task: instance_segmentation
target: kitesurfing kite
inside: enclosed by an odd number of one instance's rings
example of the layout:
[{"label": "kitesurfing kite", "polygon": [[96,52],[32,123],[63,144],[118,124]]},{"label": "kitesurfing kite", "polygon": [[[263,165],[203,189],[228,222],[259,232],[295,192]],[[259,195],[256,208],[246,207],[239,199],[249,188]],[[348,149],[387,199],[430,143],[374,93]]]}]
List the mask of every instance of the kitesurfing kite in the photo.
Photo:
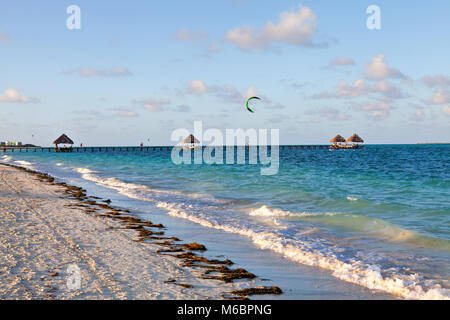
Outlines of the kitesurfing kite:
[{"label": "kitesurfing kite", "polygon": [[248,104],[250,100],[255,99],[262,100],[258,97],[254,96],[252,97],[251,97],[247,100],[246,104],[246,108],[249,109],[247,110],[253,113],[255,112],[250,108]]}]

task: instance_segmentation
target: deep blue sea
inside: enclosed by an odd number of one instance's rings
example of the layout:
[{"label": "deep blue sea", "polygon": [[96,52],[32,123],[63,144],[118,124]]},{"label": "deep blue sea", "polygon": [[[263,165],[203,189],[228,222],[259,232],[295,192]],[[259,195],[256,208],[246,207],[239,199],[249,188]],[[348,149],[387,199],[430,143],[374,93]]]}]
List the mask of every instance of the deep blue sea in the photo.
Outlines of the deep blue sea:
[{"label": "deep blue sea", "polygon": [[403,298],[450,298],[450,145],[369,145],[360,150],[331,150],[325,149],[306,150],[280,149],[279,170],[275,175],[261,175],[259,165],[238,164],[209,165],[205,164],[177,165],[172,163],[170,151],[147,151],[78,153],[14,152],[0,153],[0,161],[26,166],[53,174],[62,179],[78,178],[118,192],[131,200],[147,203],[162,209],[168,215],[196,223],[212,230],[216,229],[248,238],[263,255],[267,249],[297,263],[328,270],[338,279],[369,288],[381,290]]}]

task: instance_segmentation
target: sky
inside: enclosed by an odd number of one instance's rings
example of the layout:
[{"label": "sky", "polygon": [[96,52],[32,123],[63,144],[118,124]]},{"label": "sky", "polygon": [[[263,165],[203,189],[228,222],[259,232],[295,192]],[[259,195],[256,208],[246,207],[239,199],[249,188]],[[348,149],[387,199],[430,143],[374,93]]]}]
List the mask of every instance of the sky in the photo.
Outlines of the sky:
[{"label": "sky", "polygon": [[[356,132],[369,144],[433,142],[450,142],[450,36],[450,1],[313,0],[295,1],[208,0],[186,1],[83,1],[28,1],[16,0],[0,2],[0,141],[19,141],[47,146],[61,134],[66,132],[77,144],[92,145],[174,145],[170,134],[179,127],[193,131],[194,121],[202,121],[204,129],[217,128],[225,133],[225,129],[279,129],[281,144],[325,144],[338,133],[347,138]],[[369,29],[367,8],[374,4],[380,8],[380,29]],[[80,28],[68,29],[67,20],[74,21],[66,10],[71,4],[80,7]],[[251,96],[261,97],[252,104],[253,113],[246,111],[245,102]]]}]

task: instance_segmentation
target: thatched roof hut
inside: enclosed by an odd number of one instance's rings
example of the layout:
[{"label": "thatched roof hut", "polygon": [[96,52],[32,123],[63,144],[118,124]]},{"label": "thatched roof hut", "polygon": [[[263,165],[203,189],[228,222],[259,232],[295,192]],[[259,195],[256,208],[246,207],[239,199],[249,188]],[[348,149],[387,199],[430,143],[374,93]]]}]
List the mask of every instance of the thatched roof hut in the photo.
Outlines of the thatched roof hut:
[{"label": "thatched roof hut", "polygon": [[355,133],[356,134],[354,134],[349,138],[345,141],[347,142],[360,143],[364,143],[364,141],[359,135]]},{"label": "thatched roof hut", "polygon": [[59,138],[54,141],[53,144],[57,145],[60,144],[74,144],[74,143],[66,134],[62,134]]},{"label": "thatched roof hut", "polygon": [[330,140],[331,143],[346,142],[345,138],[340,135],[335,136],[333,139]]},{"label": "thatched roof hut", "polygon": [[201,142],[197,139],[191,134],[185,138],[180,142],[183,144],[196,144]]}]

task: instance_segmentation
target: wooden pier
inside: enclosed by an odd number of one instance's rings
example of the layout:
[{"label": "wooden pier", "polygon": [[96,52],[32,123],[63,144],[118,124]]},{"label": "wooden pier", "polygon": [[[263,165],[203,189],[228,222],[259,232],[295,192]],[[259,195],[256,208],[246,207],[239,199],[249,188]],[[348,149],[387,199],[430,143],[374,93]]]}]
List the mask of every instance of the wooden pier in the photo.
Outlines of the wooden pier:
[{"label": "wooden pier", "polygon": [[0,150],[3,152],[9,151],[14,152],[48,152],[46,153],[55,152],[81,153],[104,152],[130,152],[157,151],[169,151],[174,147],[170,146],[151,146],[141,147],[137,146],[121,147],[104,146],[102,147],[81,147],[65,148],[45,147],[0,147]]},{"label": "wooden pier", "polygon": [[[171,151],[174,146],[130,146],[126,147],[116,146],[103,146],[101,147],[83,147],[63,148],[59,148],[58,150],[53,147],[0,147],[0,152],[39,152],[52,153],[57,152],[80,153],[88,153],[101,152],[105,153],[118,152],[140,152],[163,151]],[[278,147],[281,150],[306,150],[329,149],[331,145],[282,145]],[[228,147],[224,146],[224,150]],[[246,146],[247,150],[250,147]]]}]

